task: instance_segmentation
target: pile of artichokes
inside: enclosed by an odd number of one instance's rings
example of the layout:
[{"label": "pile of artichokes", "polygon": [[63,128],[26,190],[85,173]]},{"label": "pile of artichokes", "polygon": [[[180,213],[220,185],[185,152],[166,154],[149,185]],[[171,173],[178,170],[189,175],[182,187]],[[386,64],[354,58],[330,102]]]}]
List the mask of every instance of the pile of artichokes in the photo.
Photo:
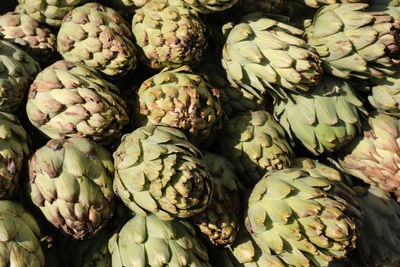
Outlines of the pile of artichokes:
[{"label": "pile of artichokes", "polygon": [[395,267],[400,266],[400,1],[394,0],[33,0],[2,0],[0,7],[0,266],[25,267],[134,267],[138,266],[209,267]]}]

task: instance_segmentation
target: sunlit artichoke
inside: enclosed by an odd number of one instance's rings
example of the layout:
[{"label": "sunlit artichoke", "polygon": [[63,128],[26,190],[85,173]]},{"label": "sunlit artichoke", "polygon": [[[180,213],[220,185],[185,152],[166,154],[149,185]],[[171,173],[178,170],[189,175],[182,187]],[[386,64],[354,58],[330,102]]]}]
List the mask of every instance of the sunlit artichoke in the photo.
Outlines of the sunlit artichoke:
[{"label": "sunlit artichoke", "polygon": [[110,153],[95,143],[84,138],[72,138],[61,140],[52,140],[35,152],[29,163],[29,194],[34,204],[38,206],[48,221],[76,239],[82,239],[93,235],[105,225],[107,221],[113,214],[113,200],[112,177],[114,170]]},{"label": "sunlit artichoke", "polygon": [[152,212],[164,220],[171,220],[177,217],[186,218],[202,211],[210,204],[213,189],[213,185],[210,174],[202,160],[202,153],[188,141],[185,135],[180,131],[169,127],[149,125],[137,129],[130,134],[124,136],[120,145],[113,155],[115,168],[114,191],[124,202],[127,206],[137,214],[145,216]]}]

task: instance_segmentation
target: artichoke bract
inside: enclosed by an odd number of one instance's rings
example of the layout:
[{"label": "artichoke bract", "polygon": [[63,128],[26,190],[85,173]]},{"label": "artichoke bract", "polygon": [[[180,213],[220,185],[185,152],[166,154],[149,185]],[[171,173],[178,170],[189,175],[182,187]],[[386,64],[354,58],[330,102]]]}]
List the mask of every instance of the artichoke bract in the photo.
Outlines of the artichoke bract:
[{"label": "artichoke bract", "polygon": [[364,129],[363,135],[357,137],[347,146],[342,150],[339,158],[339,162],[345,172],[363,180],[366,183],[377,186],[386,191],[395,193],[399,202],[400,198],[400,158],[400,149],[398,144],[400,143],[400,121],[388,115],[375,113],[369,117]]},{"label": "artichoke bract", "polygon": [[121,231],[113,236],[109,241],[109,250],[112,255],[112,267],[139,266],[170,266],[183,267],[187,266],[196,267],[209,267],[207,250],[197,239],[194,229],[187,221],[180,219],[169,221],[165,221],[161,220],[154,215],[145,216],[136,215],[122,227]]},{"label": "artichoke bract", "polygon": [[259,98],[268,92],[275,98],[287,98],[286,91],[304,92],[309,90],[310,86],[318,84],[322,73],[321,63],[318,57],[302,38],[303,31],[287,24],[267,17],[259,13],[253,13],[244,17],[241,22],[233,26],[227,37],[223,52],[222,65],[226,69],[228,78],[233,86],[240,87]]},{"label": "artichoke bract", "polygon": [[130,134],[124,136],[120,145],[114,153],[115,176],[114,183],[114,190],[127,206],[137,214],[145,216],[150,213],[154,213],[163,220],[171,220],[177,217],[186,218],[202,211],[210,204],[213,190],[213,185],[210,174],[202,160],[202,153],[188,141],[185,135],[180,131],[169,127],[149,125],[137,129]]},{"label": "artichoke bract", "polygon": [[400,266],[400,206],[395,200],[391,198],[390,194],[372,185],[369,189],[361,187],[354,187],[360,203],[363,205],[364,211],[363,223],[361,228],[361,232],[355,252],[358,263],[362,262],[366,266]]},{"label": "artichoke bract", "polygon": [[[41,63],[46,64],[54,60],[57,56],[56,37],[49,28],[41,25],[27,14],[13,13],[11,12],[0,16],[0,33],[6,38],[14,39],[17,44],[25,46],[28,50],[28,53],[36,60]],[[18,40],[23,39],[22,43]]]},{"label": "artichoke bract", "polygon": [[135,120],[138,126],[143,126],[149,124],[168,126],[176,128],[184,132],[192,143],[196,145],[203,145],[207,146],[213,139],[222,127],[224,117],[224,113],[220,105],[218,97],[220,91],[213,87],[204,79],[200,76],[192,72],[188,66],[184,66],[180,68],[172,70],[165,70],[143,82],[138,92],[138,102]]},{"label": "artichoke bract", "polygon": [[36,151],[29,162],[29,193],[33,202],[42,212],[49,222],[61,229],[66,233],[76,239],[82,239],[93,235],[105,225],[107,221],[113,214],[113,195],[112,180],[114,169],[110,153],[94,142],[84,138],[71,138],[62,140],[50,140],[47,144]]},{"label": "artichoke bract", "polygon": [[306,30],[306,35],[308,42],[317,52],[323,61],[323,66],[325,71],[335,76],[346,79],[352,77],[367,79],[372,77],[381,78],[395,73],[394,67],[400,63],[400,25],[389,15],[382,12],[364,12],[368,5],[360,3],[348,4],[334,4],[323,7],[316,13],[313,22]]},{"label": "artichoke bract", "polygon": [[159,69],[166,67],[176,67],[198,63],[201,60],[203,52],[206,46],[205,27],[195,11],[191,10],[189,6],[182,0],[152,0],[136,11],[132,21],[132,31],[134,35],[136,43],[139,47],[139,55],[141,60],[150,68]]},{"label": "artichoke bract", "polygon": [[114,85],[101,78],[100,74],[82,65],[63,61],[59,61],[43,70],[36,78],[30,88],[26,110],[28,117],[32,124],[49,137],[55,139],[67,137],[86,137],[102,143],[106,143],[118,139],[122,134],[122,128],[129,122],[129,118],[125,110],[126,106],[125,102],[117,95],[119,89]]},{"label": "artichoke bract", "polygon": [[14,112],[22,103],[24,99],[30,83],[35,75],[41,70],[38,62],[37,62],[25,52],[13,44],[5,40],[0,37],[0,111],[5,112]]},{"label": "artichoke bract", "polygon": [[196,10],[201,13],[205,13],[206,14],[214,12],[222,11],[230,8],[238,2],[238,0],[184,0],[185,2],[189,4],[190,7]]},{"label": "artichoke bract", "polygon": [[400,73],[396,72],[394,75],[388,76],[382,79],[372,81],[371,92],[368,98],[369,103],[380,112],[394,116],[400,117]]},{"label": "artichoke bract", "polygon": [[240,179],[236,176],[234,165],[225,158],[217,154],[208,152],[204,152],[203,160],[207,168],[210,172],[214,187],[214,191],[211,203],[203,212],[194,215],[191,219],[192,223],[197,226],[211,244],[224,246],[229,245],[235,240],[237,232],[239,228],[238,221],[239,223],[240,204],[239,191]]},{"label": "artichoke bract", "polygon": [[379,12],[384,12],[390,15],[399,21],[400,17],[400,4],[398,0],[373,0],[375,1],[370,1],[368,11]]},{"label": "artichoke bract", "polygon": [[0,212],[1,216],[0,223],[0,231],[2,235],[0,242],[1,247],[0,252],[0,265],[3,266],[28,267],[43,267],[45,264],[45,260],[39,239],[41,236],[40,229],[34,217],[26,211],[22,205],[16,202],[4,200],[0,200]]},{"label": "artichoke bract", "polygon": [[288,265],[299,266],[326,266],[335,259],[345,257],[348,251],[354,247],[357,236],[356,227],[356,220],[361,214],[360,207],[356,201],[354,192],[343,183],[339,171],[309,159],[298,159],[293,167],[277,171],[264,176],[254,188],[249,199],[249,205],[246,215],[246,226],[256,242],[265,254],[275,255]]},{"label": "artichoke bract", "polygon": [[23,163],[29,153],[27,138],[27,134],[24,128],[21,126],[17,117],[11,114],[0,112],[0,198],[7,198],[11,196],[15,193],[19,181],[19,177],[22,169]]},{"label": "artichoke bract", "polygon": [[220,152],[234,164],[243,183],[251,187],[261,179],[266,172],[278,170],[283,168],[290,167],[292,159],[294,156],[293,150],[286,140],[286,135],[284,129],[276,122],[271,114],[265,111],[254,111],[241,114],[229,120],[225,126],[220,139]]},{"label": "artichoke bract", "polygon": [[96,3],[89,3],[80,7],[74,9],[66,15],[61,26],[57,36],[57,43],[59,51],[66,61],[75,62],[84,64],[101,72],[110,77],[121,76],[128,74],[128,72],[136,68],[136,48],[132,40],[133,37],[128,24],[117,12],[110,8]]},{"label": "artichoke bract", "polygon": [[359,100],[350,84],[343,80],[325,75],[320,84],[315,87],[305,96],[294,94],[290,94],[290,98],[282,100],[279,104],[274,106],[275,115],[282,126],[292,138],[296,137],[309,151],[316,155],[326,152],[332,152],[338,150],[350,142],[357,134],[361,132],[361,125],[360,114],[368,114],[360,100]]},{"label": "artichoke bract", "polygon": [[37,21],[41,23],[45,23],[51,26],[55,27],[59,27],[64,16],[71,10],[75,7],[83,4],[91,0],[65,0],[61,1],[47,0],[17,0],[21,4],[28,15]]}]

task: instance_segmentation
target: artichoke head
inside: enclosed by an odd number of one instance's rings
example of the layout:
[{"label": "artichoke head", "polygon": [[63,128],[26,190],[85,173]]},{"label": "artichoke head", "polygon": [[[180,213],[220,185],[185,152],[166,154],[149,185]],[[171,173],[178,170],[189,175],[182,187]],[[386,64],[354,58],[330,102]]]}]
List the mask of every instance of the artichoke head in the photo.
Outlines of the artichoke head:
[{"label": "artichoke head", "polygon": [[29,193],[34,204],[39,208],[50,223],[59,228],[69,235],[76,239],[82,239],[93,235],[104,226],[113,214],[113,200],[112,177],[114,170],[110,153],[95,143],[84,138],[72,138],[61,140],[50,140],[47,144],[36,151],[29,162]]},{"label": "artichoke head", "polygon": [[243,180],[242,182],[251,187],[260,180],[266,172],[274,171],[288,167],[290,167],[294,154],[292,148],[286,140],[286,135],[284,129],[275,120],[271,114],[265,111],[253,111],[238,115],[227,122],[221,135],[220,142],[220,152],[234,164],[238,173]]},{"label": "artichoke head", "polygon": [[15,193],[18,186],[19,178],[23,165],[24,161],[29,153],[27,133],[22,126],[21,126],[17,117],[11,114],[0,112],[0,189],[0,199],[12,197],[11,196]]},{"label": "artichoke head", "polygon": [[97,3],[88,3],[69,12],[64,18],[57,36],[57,43],[59,51],[66,61],[80,63],[84,64],[101,72],[110,77],[120,77],[126,75],[130,71],[136,68],[136,48],[132,41],[133,37],[129,27],[129,23],[124,19],[113,9]]},{"label": "artichoke head", "polygon": [[38,74],[30,88],[26,110],[28,117],[32,124],[49,137],[54,139],[68,137],[86,137],[102,143],[108,143],[119,138],[122,134],[122,128],[129,122],[129,118],[125,110],[126,106],[124,100],[117,95],[119,92],[117,87],[103,79],[97,72],[87,68],[86,66],[65,61],[59,61],[48,67]]},{"label": "artichoke head", "polygon": [[355,138],[352,142],[341,151],[339,162],[345,172],[363,180],[364,182],[378,187],[388,192],[393,192],[397,197],[399,202],[400,196],[400,166],[399,161],[400,150],[399,146],[400,138],[400,121],[397,119],[388,115],[373,113],[368,119],[368,123],[365,123],[363,135]]},{"label": "artichoke head", "polygon": [[185,135],[180,131],[169,127],[149,125],[137,129],[131,133],[124,136],[120,145],[114,153],[115,176],[114,183],[114,190],[127,206],[137,214],[144,216],[153,213],[163,220],[171,220],[177,217],[186,218],[202,211],[210,204],[213,191],[213,185],[210,174],[203,161],[202,153],[188,141]]},{"label": "artichoke head", "polygon": [[346,4],[334,4],[323,7],[315,14],[313,22],[306,30],[306,36],[308,40],[308,44],[314,48],[323,61],[324,70],[329,73],[340,78],[347,79],[351,77],[355,77],[363,79],[368,79],[372,77],[381,78],[395,73],[395,66],[400,63],[400,24],[391,16],[383,12],[365,12],[369,4],[357,3],[350,3]]},{"label": "artichoke head", "polygon": [[326,266],[335,259],[345,257],[348,251],[354,247],[357,236],[357,229],[356,220],[361,214],[361,210],[355,199],[355,193],[342,182],[340,173],[336,170],[312,160],[303,158],[297,159],[292,168],[283,169],[266,175],[255,186],[250,196],[248,209],[246,213],[246,226],[256,242],[264,253],[270,255],[275,255],[288,265],[299,266]]},{"label": "artichoke head", "polygon": [[222,127],[224,117],[224,113],[219,102],[219,90],[213,87],[204,79],[200,76],[192,72],[188,66],[184,66],[180,68],[172,70],[166,70],[144,81],[138,92],[137,121],[137,125],[142,126],[150,124],[167,126],[179,129],[185,133],[190,141],[196,145],[207,145],[211,143],[214,137]]},{"label": "artichoke head", "polygon": [[233,86],[241,87],[248,91],[252,94],[261,99],[267,92],[275,98],[287,98],[286,91],[304,92],[308,91],[310,87],[316,85],[320,80],[322,72],[321,63],[318,57],[313,49],[307,45],[306,41],[302,39],[303,31],[278,20],[271,19],[260,13],[253,13],[244,17],[241,22],[233,26],[227,37],[223,52],[222,65],[226,69],[228,78]]},{"label": "artichoke head", "polygon": [[144,216],[136,215],[122,227],[121,231],[113,235],[109,241],[109,250],[112,256],[112,267],[139,266],[170,266],[183,267],[187,266],[196,267],[210,267],[207,251],[197,238],[194,229],[187,221],[180,219],[169,221],[165,221],[161,220],[154,215]]},{"label": "artichoke head", "polygon": [[235,173],[235,168],[233,164],[220,155],[208,152],[204,152],[204,162],[211,175],[214,186],[214,191],[211,203],[203,212],[194,215],[191,219],[192,223],[197,226],[210,243],[217,245],[228,246],[235,240],[237,232],[239,228],[238,221],[239,223],[240,205],[239,188],[240,182]]},{"label": "artichoke head", "polygon": [[280,101],[274,108],[275,115],[280,123],[285,129],[291,138],[295,137],[310,151],[316,155],[326,152],[332,152],[340,149],[351,141],[357,134],[361,132],[361,121],[360,114],[367,115],[362,103],[358,98],[349,83],[344,80],[328,76],[324,76],[321,83],[315,87],[306,95],[290,94],[289,98]]}]

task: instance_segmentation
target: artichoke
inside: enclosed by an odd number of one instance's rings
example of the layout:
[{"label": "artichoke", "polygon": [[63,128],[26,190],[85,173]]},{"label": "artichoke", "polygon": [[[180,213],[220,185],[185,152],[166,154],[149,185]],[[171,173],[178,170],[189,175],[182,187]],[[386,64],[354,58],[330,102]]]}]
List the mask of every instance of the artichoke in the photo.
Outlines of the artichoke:
[{"label": "artichoke", "polygon": [[196,238],[195,232],[189,223],[184,220],[178,219],[170,221],[162,221],[154,215],[150,215],[145,217],[137,215],[125,224],[119,233],[113,235],[109,241],[109,250],[112,256],[112,267],[139,266],[170,266],[183,267],[187,266],[194,267],[209,267],[207,250]]},{"label": "artichoke", "polygon": [[[328,5],[338,3],[358,3],[367,2],[370,0],[303,0],[299,1],[302,2],[306,5],[313,8],[318,8],[322,6],[323,5]],[[373,2],[377,1],[375,0],[371,1]]]},{"label": "artichoke", "polygon": [[165,70],[143,82],[138,92],[138,99],[136,123],[140,126],[151,124],[168,126],[176,128],[184,132],[190,141],[196,145],[209,144],[218,131],[222,128],[224,114],[219,102],[218,96],[219,92],[200,76],[193,73],[187,65],[180,68],[172,70]]},{"label": "artichoke", "polygon": [[278,170],[283,168],[290,167],[292,159],[294,155],[293,150],[286,140],[285,130],[274,120],[271,114],[265,111],[255,111],[241,114],[233,118],[225,125],[220,142],[220,152],[234,164],[244,183],[251,187],[260,180],[263,175],[267,172]]},{"label": "artichoke", "polygon": [[28,15],[37,21],[41,23],[45,23],[51,26],[55,27],[59,27],[63,18],[69,11],[78,6],[90,1],[91,0],[64,0],[60,1],[48,0],[17,0],[23,7],[26,11]]},{"label": "artichoke", "polygon": [[326,266],[335,259],[345,257],[348,251],[354,247],[356,239],[356,216],[360,216],[359,205],[354,201],[355,196],[353,191],[342,183],[340,173],[336,170],[324,165],[308,159],[298,159],[294,167],[277,171],[266,175],[255,186],[250,196],[248,209],[246,213],[246,226],[256,242],[265,254],[278,256],[286,264],[296,266]]},{"label": "artichoke", "polygon": [[340,164],[345,172],[363,180],[366,183],[377,186],[386,191],[395,193],[400,202],[400,150],[399,146],[400,138],[400,120],[384,114],[372,114],[368,119],[368,125],[366,125],[362,136],[357,137],[347,146],[342,150],[339,160]]},{"label": "artichoke", "polygon": [[139,47],[139,55],[141,59],[148,67],[156,69],[167,67],[178,67],[182,65],[189,64],[188,65],[197,63],[201,60],[204,48],[206,48],[205,27],[195,12],[182,0],[152,0],[141,8],[137,10],[132,21],[132,30],[135,37],[136,43]]},{"label": "artichoke", "polygon": [[187,140],[186,136],[180,131],[169,127],[149,125],[137,129],[130,134],[124,136],[120,145],[114,153],[114,164],[115,168],[114,191],[124,202],[127,206],[137,214],[144,216],[153,213],[163,220],[171,220],[175,217],[186,218],[202,211],[210,204],[213,189],[213,185],[210,175],[203,161],[201,152]]},{"label": "artichoke", "polygon": [[238,224],[240,209],[239,187],[240,183],[238,178],[235,173],[235,169],[234,165],[222,156],[208,152],[204,152],[204,163],[210,172],[214,185],[214,191],[211,203],[203,212],[194,215],[191,219],[192,223],[197,226],[210,243],[217,245],[230,245],[235,239],[239,227]]},{"label": "artichoke", "polygon": [[355,187],[354,189],[357,193],[359,201],[363,204],[364,212],[363,224],[361,228],[361,234],[357,244],[355,251],[356,256],[353,258],[357,259],[358,264],[362,263],[366,266],[400,266],[400,206],[389,194],[376,187],[371,186],[369,189],[361,187]]},{"label": "artichoke", "polygon": [[274,106],[275,115],[280,123],[289,134],[290,137],[295,137],[310,151],[316,155],[326,152],[332,152],[338,150],[350,142],[357,134],[361,132],[361,122],[359,114],[368,114],[361,102],[357,97],[350,84],[343,80],[333,77],[325,76],[320,84],[312,89],[308,94],[304,96],[291,93],[289,98],[281,101],[278,105]]},{"label": "artichoke", "polygon": [[27,134],[23,127],[21,126],[17,117],[8,113],[0,112],[0,181],[0,199],[11,197],[16,191],[20,175],[25,157],[29,154],[29,151],[27,139]]},{"label": "artichoke", "polygon": [[34,126],[51,138],[76,137],[87,137],[100,142],[106,143],[119,138],[122,134],[122,128],[130,121],[125,110],[126,106],[124,102],[116,93],[118,93],[118,88],[112,84],[101,78],[100,74],[81,65],[63,61],[59,61],[45,69],[37,76],[30,88],[26,110],[29,119]]},{"label": "artichoke", "polygon": [[266,92],[270,93],[274,98],[287,98],[286,91],[288,90],[298,92],[308,91],[311,86],[315,85],[319,82],[322,71],[319,58],[301,37],[304,32],[285,23],[266,17],[260,13],[253,13],[244,17],[241,22],[233,27],[228,35],[223,51],[222,65],[226,69],[228,78],[234,87],[241,87],[258,98],[261,99]]},{"label": "artichoke", "polygon": [[306,35],[309,43],[317,52],[324,62],[323,64],[325,71],[335,76],[346,79],[352,77],[367,79],[372,77],[381,78],[395,73],[394,66],[400,63],[399,57],[400,31],[400,25],[394,22],[394,18],[389,15],[382,12],[364,12],[368,5],[360,3],[358,4],[334,4],[323,7],[316,13],[313,22],[306,30]]},{"label": "artichoke", "polygon": [[[37,61],[44,64],[50,63],[57,56],[56,37],[49,28],[41,25],[27,14],[13,13],[12,12],[0,16],[0,32],[5,38],[18,39],[23,39],[22,45],[26,45],[28,49],[28,53]],[[22,43],[17,41],[20,45]]]},{"label": "artichoke", "polygon": [[95,143],[84,138],[72,138],[61,140],[50,140],[47,144],[36,151],[29,162],[29,193],[33,202],[42,212],[48,221],[76,239],[81,239],[91,236],[101,229],[113,214],[113,200],[112,177],[114,170],[110,153]]},{"label": "artichoke", "polygon": [[57,43],[59,51],[66,61],[82,63],[103,73],[111,77],[125,75],[136,67],[136,49],[132,41],[133,36],[129,29],[129,24],[114,10],[96,3],[88,3],[69,12],[64,19],[57,36]]},{"label": "artichoke", "polygon": [[45,260],[39,239],[41,234],[40,229],[34,217],[25,210],[22,205],[16,202],[4,200],[0,200],[0,212],[1,216],[0,223],[0,229],[2,236],[0,243],[1,244],[0,255],[0,266],[26,267],[43,267],[45,263]]},{"label": "artichoke", "polygon": [[371,92],[369,97],[368,95],[368,100],[372,106],[376,108],[380,112],[395,116],[400,118],[400,73],[396,72],[394,75],[388,76],[382,79],[374,80],[371,88]]},{"label": "artichoke", "polygon": [[40,70],[39,64],[25,52],[13,44],[0,38],[0,111],[5,112],[14,112],[22,103],[29,85],[33,78]]}]

